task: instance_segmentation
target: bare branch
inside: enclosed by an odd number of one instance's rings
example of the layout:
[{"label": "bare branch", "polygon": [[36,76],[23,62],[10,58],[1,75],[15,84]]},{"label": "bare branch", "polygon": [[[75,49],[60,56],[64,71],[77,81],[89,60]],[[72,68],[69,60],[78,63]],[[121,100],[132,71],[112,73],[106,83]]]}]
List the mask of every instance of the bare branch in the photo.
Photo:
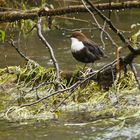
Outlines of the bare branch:
[{"label": "bare branch", "polygon": [[85,0],[82,0],[82,2],[84,6],[87,10],[92,16],[95,22],[100,29],[101,27],[99,23],[95,17],[94,13],[87,7],[85,2],[83,1]]},{"label": "bare branch", "polygon": [[58,83],[60,80],[60,75],[59,70],[60,72],[59,67],[59,66],[56,59],[52,48],[45,38],[42,34],[41,29],[41,19],[40,17],[37,23],[37,32],[39,37],[43,43],[43,45],[44,43],[46,47],[49,51],[51,58],[53,62],[53,64],[56,70],[56,79]]},{"label": "bare branch", "polygon": [[59,107],[71,94],[72,96],[72,94],[79,86],[92,78],[99,73],[104,69],[108,67],[113,65],[116,61],[117,60],[114,61],[107,65],[102,68],[96,72],[93,72],[89,74],[87,74],[85,78],[81,80],[79,80],[71,86],[65,89],[59,90],[42,98],[41,98],[34,102],[28,104],[24,104],[20,106],[22,107],[31,106],[41,102],[42,101],[49,98],[50,97],[54,96],[58,94],[64,93],[66,91],[71,91],[69,95],[57,106]]},{"label": "bare branch", "polygon": [[18,55],[19,53],[21,57],[25,59],[25,61],[30,62],[35,66],[39,66],[39,64],[34,61],[30,59],[21,52],[18,48],[18,47],[15,46],[15,42],[11,39],[10,44],[11,42],[11,44],[15,49],[18,53]]},{"label": "bare branch", "polygon": [[[101,41],[103,45],[103,49],[105,49],[105,42],[104,42],[103,35],[104,35],[104,31],[106,26],[106,20],[104,23],[101,33],[100,34]],[[113,42],[115,42],[113,41]],[[113,39],[112,39],[113,40]],[[116,43],[115,44],[116,44]]]},{"label": "bare branch", "polygon": [[[48,95],[42,98],[41,98],[34,102],[28,104],[24,104],[20,106],[22,107],[31,106],[41,102],[42,101],[58,94],[64,93],[66,91],[70,91],[70,92],[66,97],[66,98],[61,101],[59,105],[58,105],[54,111],[70,96],[71,96],[74,91],[81,85],[89,80],[94,80],[94,77],[96,80],[96,81],[100,80],[105,81],[105,82],[109,84],[109,86],[111,86],[110,84],[111,83],[111,81],[110,81],[106,81],[111,79],[109,78],[112,78],[112,82],[113,83],[116,78],[115,79],[114,75],[116,72],[114,70],[116,67],[117,60],[114,60],[114,61],[102,67],[102,68],[95,72],[96,71],[87,74],[85,77],[85,78],[79,80],[71,86],[67,88],[56,91],[51,94]],[[125,58],[120,60],[120,67],[123,68],[125,64],[126,65],[132,63],[132,60],[139,55],[140,55],[140,49],[138,49],[135,54],[133,53],[129,53]],[[103,77],[101,77],[101,79],[95,78],[99,73],[100,76],[100,74],[104,75],[106,74],[104,73],[109,74],[110,77],[107,77],[107,79]],[[101,84],[103,83],[98,83]],[[131,56],[131,60],[130,58]],[[108,83],[109,82],[110,82],[110,83]]]},{"label": "bare branch", "polygon": [[135,50],[131,45],[128,40],[127,40],[122,32],[118,30],[108,17],[107,17],[96,7],[90,2],[88,1],[90,0],[83,0],[85,1],[90,5],[92,9],[94,9],[103,20],[106,21],[112,30],[113,31],[118,35],[122,42],[124,42],[127,46],[130,51],[134,53],[135,53]]},{"label": "bare branch", "polygon": [[15,49],[18,53],[19,54],[21,54],[19,55],[27,61],[30,61],[30,59],[23,54],[18,48],[18,47],[15,46],[15,42],[11,39],[10,43]]},{"label": "bare branch", "polygon": [[102,37],[103,33],[104,32],[108,37],[112,43],[115,47],[119,47],[118,46],[109,34],[105,29],[106,22],[105,21],[105,25],[102,27],[97,20],[92,10],[90,10],[90,9],[86,4],[84,1],[85,0],[82,0],[82,2],[84,6],[87,10],[92,16],[96,24],[97,28],[98,28],[102,31],[101,34],[101,40],[103,44],[104,47],[105,45],[105,44]]},{"label": "bare branch", "polygon": [[31,106],[36,104],[46,99],[48,99],[48,98],[58,94],[64,93],[63,92],[72,90],[73,88],[77,88],[79,86],[80,82],[81,81],[78,81],[70,87],[65,89],[59,90],[42,98],[41,98],[36,101],[29,104],[24,104],[19,107],[22,107]]}]

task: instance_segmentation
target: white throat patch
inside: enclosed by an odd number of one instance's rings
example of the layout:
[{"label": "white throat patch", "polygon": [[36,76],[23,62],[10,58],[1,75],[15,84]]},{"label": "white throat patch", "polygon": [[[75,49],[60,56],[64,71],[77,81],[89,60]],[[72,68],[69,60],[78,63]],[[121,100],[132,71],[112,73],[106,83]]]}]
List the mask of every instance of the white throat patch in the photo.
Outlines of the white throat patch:
[{"label": "white throat patch", "polygon": [[71,50],[72,52],[76,52],[81,50],[85,47],[83,43],[81,42],[83,41],[79,41],[77,38],[73,38],[72,36],[71,41],[72,41],[71,46]]}]

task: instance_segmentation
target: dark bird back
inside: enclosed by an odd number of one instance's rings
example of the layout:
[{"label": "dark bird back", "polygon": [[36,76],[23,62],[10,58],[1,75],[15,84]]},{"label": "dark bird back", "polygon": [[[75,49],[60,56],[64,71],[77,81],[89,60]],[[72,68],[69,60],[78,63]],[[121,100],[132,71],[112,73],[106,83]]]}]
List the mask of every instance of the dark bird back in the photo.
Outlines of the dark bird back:
[{"label": "dark bird back", "polygon": [[84,63],[93,63],[95,61],[100,59],[100,58],[105,56],[105,55],[103,51],[96,43],[89,39],[82,33],[77,31],[78,32],[74,32],[71,37],[72,42],[71,47],[72,54],[76,60],[80,61]]}]

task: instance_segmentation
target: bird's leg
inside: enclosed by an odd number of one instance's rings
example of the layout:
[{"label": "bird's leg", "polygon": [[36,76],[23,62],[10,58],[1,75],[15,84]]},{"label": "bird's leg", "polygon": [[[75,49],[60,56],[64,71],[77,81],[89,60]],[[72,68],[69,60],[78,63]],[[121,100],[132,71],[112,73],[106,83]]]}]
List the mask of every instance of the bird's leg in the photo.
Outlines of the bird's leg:
[{"label": "bird's leg", "polygon": [[96,65],[93,63],[91,63],[91,71],[94,71],[93,67]]},{"label": "bird's leg", "polygon": [[93,64],[94,63],[90,64],[90,67],[86,69],[85,74],[88,75],[93,72],[94,72],[93,68]]}]

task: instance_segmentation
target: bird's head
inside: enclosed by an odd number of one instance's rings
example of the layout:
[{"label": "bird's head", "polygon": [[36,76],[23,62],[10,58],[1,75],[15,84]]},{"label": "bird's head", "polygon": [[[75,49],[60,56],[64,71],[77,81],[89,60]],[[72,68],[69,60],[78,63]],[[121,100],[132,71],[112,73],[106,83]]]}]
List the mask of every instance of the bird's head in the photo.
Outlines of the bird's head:
[{"label": "bird's head", "polygon": [[71,38],[75,38],[79,40],[80,41],[82,41],[86,39],[87,38],[83,33],[79,31],[76,31],[72,33]]}]

